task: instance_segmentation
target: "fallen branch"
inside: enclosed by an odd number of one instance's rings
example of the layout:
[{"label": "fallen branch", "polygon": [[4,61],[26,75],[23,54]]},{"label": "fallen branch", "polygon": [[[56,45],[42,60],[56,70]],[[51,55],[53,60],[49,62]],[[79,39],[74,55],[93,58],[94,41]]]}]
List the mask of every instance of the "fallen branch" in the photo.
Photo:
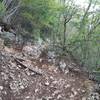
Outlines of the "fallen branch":
[{"label": "fallen branch", "polygon": [[21,58],[15,58],[15,59],[20,61],[21,62],[25,61],[25,59]]},{"label": "fallen branch", "polygon": [[38,70],[32,67],[34,66],[27,66],[23,64],[20,60],[17,59],[19,58],[14,58],[15,62],[19,65],[25,68],[27,68],[32,71],[36,74],[38,75],[42,75],[42,73],[37,71]]}]

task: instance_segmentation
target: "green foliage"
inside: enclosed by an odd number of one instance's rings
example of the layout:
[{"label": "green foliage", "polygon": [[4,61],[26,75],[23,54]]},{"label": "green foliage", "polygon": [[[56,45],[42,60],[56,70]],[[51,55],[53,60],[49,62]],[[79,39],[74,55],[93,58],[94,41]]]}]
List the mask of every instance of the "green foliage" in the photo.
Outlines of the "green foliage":
[{"label": "green foliage", "polygon": [[[52,28],[54,24],[55,18],[56,20],[55,16],[58,8],[55,2],[53,1],[55,0],[49,0],[51,1],[45,0],[27,0],[29,1],[25,0],[23,0],[21,1],[21,5],[23,9],[23,10],[21,14],[24,19],[29,21],[31,24],[33,28],[32,30],[31,28],[31,32],[37,34],[38,34],[39,31],[40,33],[41,34],[48,34],[50,33],[51,35],[51,30],[53,30]],[[37,29],[38,31],[36,31]]]},{"label": "green foliage", "polygon": [[[97,11],[95,8],[99,6],[100,6],[100,4],[99,0],[88,0],[88,6],[87,6],[84,8],[79,7],[75,4],[75,0],[20,0],[20,5],[21,5],[19,13],[20,18],[19,18],[21,21],[21,27],[24,28],[25,32],[22,33],[25,35],[34,37],[35,40],[37,40],[41,38],[44,40],[46,40],[46,38],[49,38],[54,47],[54,45],[56,45],[61,48],[64,48],[71,52],[74,57],[79,61],[81,65],[85,66],[89,71],[98,70],[99,72],[100,66],[100,7]],[[4,11],[4,7],[1,2],[0,5],[0,14]],[[25,33],[26,31],[26,35]]]},{"label": "green foliage", "polygon": [[0,0],[0,16],[1,18],[4,14],[5,10],[5,8],[2,2]]},{"label": "green foliage", "polygon": [[[73,54],[76,59],[80,61],[80,62],[83,66],[88,67],[86,68],[90,71],[93,71],[97,69],[99,66],[100,68],[100,44],[99,46],[100,42],[100,14],[97,9],[97,11],[95,11],[95,10],[91,12],[90,12],[89,8],[88,10],[87,8],[85,12],[84,9],[82,12],[84,11],[84,12],[85,13],[78,12],[78,16],[74,19],[72,23],[74,23],[74,28],[75,26],[77,30],[76,34],[72,34],[72,37],[69,37],[69,41],[70,45],[69,49]],[[80,10],[82,10],[81,8]],[[79,19],[80,18],[82,19]]]}]

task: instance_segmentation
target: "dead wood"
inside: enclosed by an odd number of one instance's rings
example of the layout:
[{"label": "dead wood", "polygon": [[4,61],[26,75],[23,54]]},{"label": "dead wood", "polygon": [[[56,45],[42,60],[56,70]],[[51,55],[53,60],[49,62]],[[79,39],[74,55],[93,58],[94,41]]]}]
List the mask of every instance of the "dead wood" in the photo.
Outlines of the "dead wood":
[{"label": "dead wood", "polygon": [[25,68],[27,68],[32,71],[36,74],[38,75],[42,75],[43,74],[36,69],[32,67],[34,66],[27,66],[23,64],[20,60],[15,58],[16,59],[14,59],[17,64]]}]

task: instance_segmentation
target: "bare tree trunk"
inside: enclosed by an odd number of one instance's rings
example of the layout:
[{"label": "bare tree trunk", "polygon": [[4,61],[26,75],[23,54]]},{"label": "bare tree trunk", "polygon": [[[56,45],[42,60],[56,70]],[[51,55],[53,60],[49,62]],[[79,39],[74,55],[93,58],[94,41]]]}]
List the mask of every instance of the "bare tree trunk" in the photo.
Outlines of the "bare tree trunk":
[{"label": "bare tree trunk", "polygon": [[10,5],[13,0],[3,0],[3,4],[4,4],[6,9],[8,9]]},{"label": "bare tree trunk", "polygon": [[4,5],[6,9],[6,10],[5,14],[3,18],[3,22],[4,22],[11,25],[15,24],[15,21],[14,23],[16,16],[17,18],[19,8],[20,6],[19,1],[21,0],[3,0]]},{"label": "bare tree trunk", "polygon": [[64,19],[64,28],[63,41],[63,52],[65,49],[66,37],[66,19]]}]

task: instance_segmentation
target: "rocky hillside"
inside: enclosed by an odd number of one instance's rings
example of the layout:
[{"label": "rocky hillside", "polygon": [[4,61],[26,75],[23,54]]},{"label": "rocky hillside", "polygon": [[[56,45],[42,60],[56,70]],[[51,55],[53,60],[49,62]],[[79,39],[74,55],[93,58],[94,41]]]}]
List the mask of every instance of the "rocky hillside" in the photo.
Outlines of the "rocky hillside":
[{"label": "rocky hillside", "polygon": [[56,55],[54,51],[49,51],[48,52],[47,47],[45,44],[41,45],[37,44],[32,44],[34,45],[29,44],[25,46],[24,47],[22,51],[19,51],[15,49],[4,46],[3,41],[1,38],[0,43],[0,100],[100,100],[98,91],[97,93],[96,90],[96,86],[93,82],[88,79],[88,75],[84,72],[82,72],[79,66],[73,62],[69,56],[63,57],[62,58],[57,55]]}]

